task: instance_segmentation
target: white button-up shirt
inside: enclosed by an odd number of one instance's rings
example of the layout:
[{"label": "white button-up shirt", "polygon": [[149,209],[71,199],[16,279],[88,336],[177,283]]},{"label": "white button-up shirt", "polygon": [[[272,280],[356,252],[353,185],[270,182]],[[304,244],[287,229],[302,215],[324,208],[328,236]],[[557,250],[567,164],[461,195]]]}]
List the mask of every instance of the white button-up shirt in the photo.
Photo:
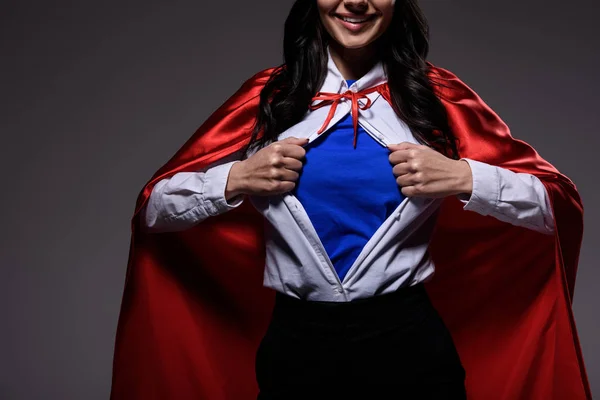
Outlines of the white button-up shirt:
[{"label": "white button-up shirt", "polygon": [[[264,285],[291,296],[301,299],[342,302],[392,292],[403,286],[408,286],[431,279],[435,268],[428,251],[429,242],[442,199],[415,197],[405,199],[377,230],[364,247],[344,278],[340,280],[303,206],[292,193],[282,195],[262,196],[248,196],[251,203],[265,218],[266,258]],[[242,196],[228,203],[224,194],[231,165],[243,158],[239,151],[198,172],[181,172],[160,181],[154,186],[143,216],[147,230],[158,232],[182,230],[239,206],[245,200]],[[464,209],[491,216],[506,222],[552,235],[554,228],[549,200],[544,185],[532,174],[518,173],[471,159],[465,159],[471,167],[473,178],[473,190],[470,196],[458,196],[464,204]],[[375,92],[367,95],[373,103],[367,110],[359,110],[358,122],[371,137],[384,146],[406,142],[418,143],[411,132],[380,93]],[[368,73],[349,87],[330,56],[327,75],[320,92],[344,93],[347,89],[360,91],[387,81],[381,62]],[[307,113],[303,120],[279,135],[279,140],[289,137],[309,138],[309,143],[326,136],[316,134],[325,120],[331,106],[326,106]],[[342,100],[326,130],[331,128],[351,111],[350,101]]]}]

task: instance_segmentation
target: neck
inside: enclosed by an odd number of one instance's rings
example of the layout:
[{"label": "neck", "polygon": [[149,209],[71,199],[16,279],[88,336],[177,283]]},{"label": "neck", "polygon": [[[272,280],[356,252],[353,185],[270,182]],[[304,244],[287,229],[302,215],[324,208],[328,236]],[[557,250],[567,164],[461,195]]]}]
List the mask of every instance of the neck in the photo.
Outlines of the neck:
[{"label": "neck", "polygon": [[357,49],[351,49],[345,48],[332,40],[332,42],[329,47],[331,56],[336,66],[345,80],[358,80],[368,72],[377,61],[376,52],[373,46],[369,46]]}]

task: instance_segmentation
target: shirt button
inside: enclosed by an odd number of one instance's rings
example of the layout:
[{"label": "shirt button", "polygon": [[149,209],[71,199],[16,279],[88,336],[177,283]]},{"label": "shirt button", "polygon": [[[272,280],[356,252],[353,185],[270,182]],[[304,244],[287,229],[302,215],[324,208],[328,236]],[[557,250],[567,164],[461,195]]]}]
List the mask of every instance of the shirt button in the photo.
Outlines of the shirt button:
[{"label": "shirt button", "polygon": [[352,86],[350,89],[350,91],[354,92],[355,94],[358,90],[356,86]]}]

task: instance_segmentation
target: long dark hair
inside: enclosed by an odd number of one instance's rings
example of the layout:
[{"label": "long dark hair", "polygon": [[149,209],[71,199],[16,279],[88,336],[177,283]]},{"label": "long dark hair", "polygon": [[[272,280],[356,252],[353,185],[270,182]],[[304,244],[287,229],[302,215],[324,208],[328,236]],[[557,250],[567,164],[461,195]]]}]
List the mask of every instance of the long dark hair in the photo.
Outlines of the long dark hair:
[{"label": "long dark hair", "polygon": [[[416,0],[396,0],[393,19],[387,30],[377,41],[378,55],[386,71],[393,107],[397,114],[408,126],[417,140],[421,143],[432,147],[454,159],[459,158],[456,140],[449,127],[446,109],[434,92],[428,73],[426,59],[429,49],[428,23]],[[327,41],[331,39],[320,19],[316,0],[296,0],[285,22],[284,39],[284,63],[275,70],[261,92],[258,116],[247,148],[262,147],[277,139],[279,134],[302,120],[307,111],[313,97],[323,84],[327,71]]]}]

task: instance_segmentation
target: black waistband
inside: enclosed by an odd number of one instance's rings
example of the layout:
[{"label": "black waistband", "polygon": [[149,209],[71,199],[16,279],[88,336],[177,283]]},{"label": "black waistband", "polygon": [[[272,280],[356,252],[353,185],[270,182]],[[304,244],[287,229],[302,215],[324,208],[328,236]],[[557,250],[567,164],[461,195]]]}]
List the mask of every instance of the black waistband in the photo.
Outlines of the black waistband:
[{"label": "black waistband", "polygon": [[348,327],[370,326],[379,328],[383,325],[411,324],[422,318],[425,313],[432,308],[429,298],[423,284],[421,283],[413,286],[401,288],[395,292],[347,302],[329,302],[300,300],[278,292],[273,313],[272,324],[297,329],[314,329],[316,325],[322,328],[333,327],[338,328],[343,326]]}]

